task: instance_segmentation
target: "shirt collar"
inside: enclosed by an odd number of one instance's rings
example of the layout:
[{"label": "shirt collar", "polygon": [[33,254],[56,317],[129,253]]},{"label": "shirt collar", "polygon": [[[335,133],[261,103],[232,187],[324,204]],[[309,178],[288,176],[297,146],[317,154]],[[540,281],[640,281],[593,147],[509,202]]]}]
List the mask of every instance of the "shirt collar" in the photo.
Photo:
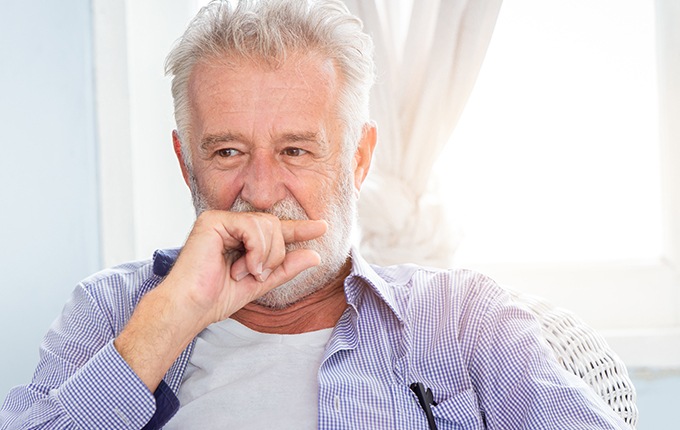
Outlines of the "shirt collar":
[{"label": "shirt collar", "polygon": [[[376,272],[376,268],[368,263],[360,254],[356,248],[352,248],[351,253],[352,269],[345,281],[344,285],[347,302],[357,310],[366,287],[373,291],[395,314],[400,321],[404,321],[393,289],[396,280],[388,282]],[[165,277],[173,266],[179,254],[180,248],[171,248],[156,250],[153,256],[153,272],[156,276]]]},{"label": "shirt collar", "polygon": [[397,279],[387,279],[379,274],[376,270],[378,270],[382,273],[384,269],[370,264],[362,257],[356,248],[352,248],[351,252],[352,264],[352,269],[349,275],[345,281],[345,292],[348,304],[357,308],[363,294],[365,293],[366,287],[373,291],[382,301],[386,303],[399,320],[404,323],[404,319],[395,292],[395,287],[403,286],[404,283]]}]

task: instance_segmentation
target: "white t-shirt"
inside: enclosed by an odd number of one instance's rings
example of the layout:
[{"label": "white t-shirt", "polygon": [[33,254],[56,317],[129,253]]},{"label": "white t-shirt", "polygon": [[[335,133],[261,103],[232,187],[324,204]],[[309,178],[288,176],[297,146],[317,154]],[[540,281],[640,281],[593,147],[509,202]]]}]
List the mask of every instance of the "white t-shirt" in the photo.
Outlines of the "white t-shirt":
[{"label": "white t-shirt", "polygon": [[219,323],[212,324],[199,335],[179,390],[180,409],[164,429],[261,429],[265,428],[288,429],[316,429],[318,408],[318,370],[332,329],[328,329],[295,335],[281,335],[256,332],[233,320],[228,319]]}]

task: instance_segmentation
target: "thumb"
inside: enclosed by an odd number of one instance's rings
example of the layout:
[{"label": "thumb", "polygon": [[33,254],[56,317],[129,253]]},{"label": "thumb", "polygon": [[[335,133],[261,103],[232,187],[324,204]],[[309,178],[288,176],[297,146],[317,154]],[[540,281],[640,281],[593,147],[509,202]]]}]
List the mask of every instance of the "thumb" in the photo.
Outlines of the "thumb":
[{"label": "thumb", "polygon": [[287,253],[282,264],[277,267],[264,281],[258,281],[254,276],[247,276],[239,280],[234,277],[245,270],[245,263],[243,259],[236,260],[231,268],[231,277],[238,282],[243,284],[244,286],[253,288],[253,291],[258,291],[258,297],[254,297],[253,300],[273,289],[291,280],[304,271],[312,267],[319,265],[321,260],[320,255],[315,251],[308,249],[297,249]]}]

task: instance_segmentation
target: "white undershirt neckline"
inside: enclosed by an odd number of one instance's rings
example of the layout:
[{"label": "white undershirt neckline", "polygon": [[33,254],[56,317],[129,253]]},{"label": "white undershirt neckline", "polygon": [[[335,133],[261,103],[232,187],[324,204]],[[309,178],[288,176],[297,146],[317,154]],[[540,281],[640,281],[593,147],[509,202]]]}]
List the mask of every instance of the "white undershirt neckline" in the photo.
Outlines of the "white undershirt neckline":
[{"label": "white undershirt neckline", "polygon": [[294,335],[269,334],[255,331],[231,319],[211,325],[199,334],[179,391],[180,409],[176,415],[164,428],[169,429],[214,429],[237,428],[317,429],[318,411],[318,370],[332,329],[326,329]]}]

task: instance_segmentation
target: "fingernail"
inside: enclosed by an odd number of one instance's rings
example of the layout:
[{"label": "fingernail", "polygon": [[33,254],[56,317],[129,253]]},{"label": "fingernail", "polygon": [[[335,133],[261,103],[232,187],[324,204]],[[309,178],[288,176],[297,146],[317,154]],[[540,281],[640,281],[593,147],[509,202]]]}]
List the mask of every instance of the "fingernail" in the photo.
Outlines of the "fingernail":
[{"label": "fingernail", "polygon": [[259,263],[256,269],[256,275],[259,275],[263,273],[263,263]]},{"label": "fingernail", "polygon": [[246,271],[236,274],[235,279],[237,282],[240,281],[246,277],[249,273]]},{"label": "fingernail", "polygon": [[272,270],[270,269],[265,269],[267,270],[263,270],[262,274],[258,277],[259,281],[262,282],[266,281],[272,272]]}]

